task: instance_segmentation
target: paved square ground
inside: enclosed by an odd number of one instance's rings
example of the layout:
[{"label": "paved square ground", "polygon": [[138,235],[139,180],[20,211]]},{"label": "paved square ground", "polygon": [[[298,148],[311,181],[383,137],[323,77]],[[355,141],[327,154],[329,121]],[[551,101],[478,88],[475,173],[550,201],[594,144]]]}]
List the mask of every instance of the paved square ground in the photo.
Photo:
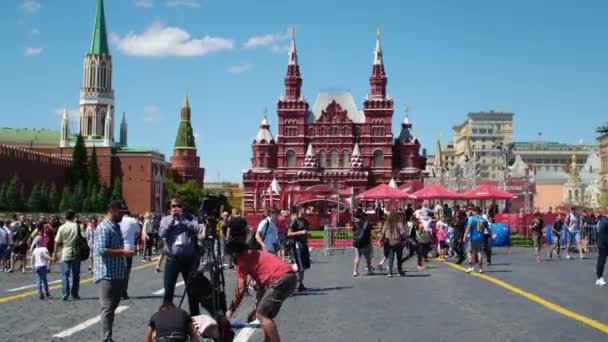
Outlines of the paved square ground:
[{"label": "paved square ground", "polygon": [[[383,274],[352,278],[352,251],[348,250],[342,254],[324,256],[319,249],[312,252],[313,263],[304,280],[310,291],[296,294],[286,301],[277,320],[283,341],[413,341],[421,339],[434,341],[608,341],[608,288],[599,288],[594,285],[595,254],[586,259],[542,261],[539,265],[531,255],[531,249],[513,249],[511,256],[499,248],[495,253],[493,265],[486,268],[483,276],[469,275],[446,263],[431,261],[425,271],[416,271],[412,260],[406,263],[407,276],[388,278]],[[0,273],[0,341],[99,341],[99,324],[94,324],[61,339],[51,337],[97,317],[99,308],[96,288],[83,265],[81,293],[82,301],[60,301],[60,288],[53,289],[54,300],[40,301],[32,292],[34,278],[32,273]],[[120,302],[125,308],[117,316],[114,328],[116,341],[142,341],[149,318],[161,303],[162,274],[156,274],[151,263],[141,263],[137,260],[132,274],[129,292],[132,299]],[[247,298],[236,317],[242,317],[250,310],[251,298]],[[234,273],[226,272],[230,295],[234,285]],[[261,331],[255,331],[249,341],[262,341]],[[58,279],[58,273],[51,273],[50,282]],[[375,262],[379,261],[380,252],[376,251]],[[182,286],[175,293],[180,294]]]}]

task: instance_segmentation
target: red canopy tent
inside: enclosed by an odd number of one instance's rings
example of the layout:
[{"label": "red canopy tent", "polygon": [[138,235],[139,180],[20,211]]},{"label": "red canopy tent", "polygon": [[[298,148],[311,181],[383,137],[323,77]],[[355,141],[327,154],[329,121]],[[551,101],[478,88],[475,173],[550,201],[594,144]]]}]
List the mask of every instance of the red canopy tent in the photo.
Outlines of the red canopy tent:
[{"label": "red canopy tent", "polygon": [[410,198],[410,195],[406,192],[402,190],[392,188],[386,184],[381,184],[373,188],[362,193],[355,197],[358,200],[406,200]]},{"label": "red canopy tent", "polygon": [[418,200],[458,200],[463,199],[463,194],[457,193],[443,187],[435,183],[430,185],[411,194],[411,198],[412,197]]},{"label": "red canopy tent", "polygon": [[517,197],[512,194],[501,190],[495,187],[490,185],[484,184],[485,185],[480,185],[473,189],[469,191],[462,194],[462,198],[469,200],[511,200]]}]

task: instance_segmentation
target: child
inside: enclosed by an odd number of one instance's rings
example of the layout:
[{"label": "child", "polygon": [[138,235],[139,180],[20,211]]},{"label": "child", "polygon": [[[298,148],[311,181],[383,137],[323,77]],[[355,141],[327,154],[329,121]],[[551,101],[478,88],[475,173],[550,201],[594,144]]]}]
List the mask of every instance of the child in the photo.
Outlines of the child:
[{"label": "child", "polygon": [[47,278],[47,264],[50,259],[49,253],[47,248],[42,244],[42,240],[38,239],[36,242],[36,248],[33,250],[31,258],[31,266],[32,268],[38,276],[38,293],[41,300],[45,299],[45,294],[47,298],[50,297]]},{"label": "child", "polygon": [[446,242],[447,230],[447,225],[444,221],[444,217],[441,217],[436,223],[437,235],[437,239],[438,243],[437,247],[438,257],[439,260],[445,260],[446,245],[445,240]]}]

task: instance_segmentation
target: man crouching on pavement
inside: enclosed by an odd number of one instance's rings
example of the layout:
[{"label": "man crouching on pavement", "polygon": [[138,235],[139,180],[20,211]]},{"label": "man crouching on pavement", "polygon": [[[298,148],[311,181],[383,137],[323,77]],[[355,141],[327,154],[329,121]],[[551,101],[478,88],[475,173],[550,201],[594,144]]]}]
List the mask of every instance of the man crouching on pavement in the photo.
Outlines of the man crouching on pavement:
[{"label": "man crouching on pavement", "polygon": [[230,319],[241,302],[247,290],[247,277],[251,277],[259,286],[257,296],[258,300],[255,309],[255,313],[263,330],[266,342],[280,342],[280,338],[276,324],[273,320],[277,315],[283,303],[295,290],[297,283],[297,278],[291,266],[275,255],[263,251],[249,250],[244,242],[233,240],[226,244],[226,253],[230,253],[235,261],[237,277],[237,287],[235,291],[235,296],[230,305],[226,314],[227,319]]}]

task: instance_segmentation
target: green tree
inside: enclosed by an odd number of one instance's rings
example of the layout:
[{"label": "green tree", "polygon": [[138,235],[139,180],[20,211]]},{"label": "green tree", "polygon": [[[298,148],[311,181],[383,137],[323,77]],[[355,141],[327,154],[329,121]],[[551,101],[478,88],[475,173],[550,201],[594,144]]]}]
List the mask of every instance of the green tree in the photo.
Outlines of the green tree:
[{"label": "green tree", "polygon": [[92,208],[90,198],[86,196],[82,203],[81,210],[83,213],[87,213],[95,211]]},{"label": "green tree", "polygon": [[85,202],[83,202],[83,207],[82,211],[85,212],[96,212],[98,211],[97,200],[98,186],[94,184],[89,189],[86,196]]},{"label": "green tree", "polygon": [[52,183],[48,194],[48,203],[47,207],[49,212],[57,212],[59,205],[60,198],[55,183]]},{"label": "green tree", "polygon": [[75,185],[82,181],[86,183],[87,179],[87,154],[85,146],[83,137],[79,134],[77,137],[72,156],[72,167],[71,171],[72,179],[72,184]]},{"label": "green tree", "polygon": [[185,212],[186,211],[192,213],[197,213],[201,203],[201,199],[205,196],[207,192],[199,182],[192,180],[182,184],[177,184],[168,178],[165,181],[165,199],[166,201],[165,205],[168,209],[170,199],[176,195],[181,197]]},{"label": "green tree", "polygon": [[5,196],[6,200],[6,207],[5,207],[7,211],[15,211],[19,210],[19,181],[17,176],[14,176],[10,181],[7,187]]},{"label": "green tree", "polygon": [[65,186],[62,191],[61,199],[58,207],[59,211],[64,212],[72,208],[72,197],[71,190],[69,186]]},{"label": "green tree", "polygon": [[5,181],[1,186],[0,189],[0,210],[6,210],[6,191],[7,185]]},{"label": "green tree", "polygon": [[40,196],[41,204],[40,211],[43,212],[50,212],[49,199],[49,188],[47,184],[43,182],[40,186]]},{"label": "green tree", "polygon": [[98,193],[96,197],[96,208],[97,212],[105,212],[107,206],[109,201],[109,195],[108,190],[106,186],[102,184],[99,189]]},{"label": "green tree", "polygon": [[18,211],[24,211],[26,208],[26,202],[27,200],[25,188],[25,184],[21,183],[18,197]]},{"label": "green tree", "polygon": [[41,198],[40,185],[39,184],[35,184],[30,192],[30,195],[27,202],[26,207],[28,211],[33,212],[39,212],[41,211],[42,203]]},{"label": "green tree", "polygon": [[73,210],[77,211],[81,211],[83,202],[86,197],[85,186],[84,181],[80,180],[77,184],[72,195],[71,204]]},{"label": "green tree", "polygon": [[122,182],[120,177],[116,177],[114,181],[111,197],[111,200],[122,200]]},{"label": "green tree", "polygon": [[88,163],[87,187],[89,195],[93,186],[97,187],[99,184],[99,171],[97,161],[96,150],[95,146],[93,146],[90,157]]}]

